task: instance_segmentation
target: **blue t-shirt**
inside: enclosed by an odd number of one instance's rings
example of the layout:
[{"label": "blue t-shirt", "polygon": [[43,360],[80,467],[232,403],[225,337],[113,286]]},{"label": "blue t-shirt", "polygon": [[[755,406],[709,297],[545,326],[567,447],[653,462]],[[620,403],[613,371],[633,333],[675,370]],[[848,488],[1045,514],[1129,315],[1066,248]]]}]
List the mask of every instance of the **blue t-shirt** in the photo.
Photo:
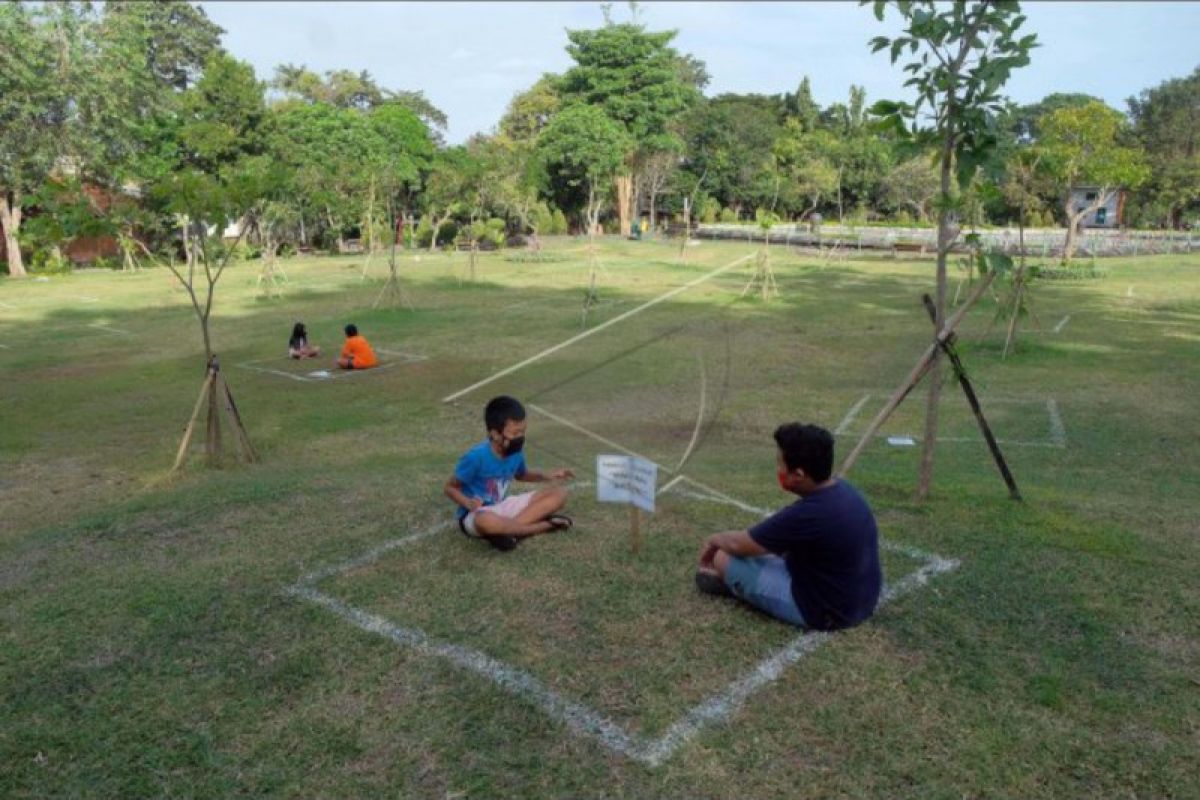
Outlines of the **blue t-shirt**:
[{"label": "blue t-shirt", "polygon": [[784,558],[792,581],[792,595],[809,628],[827,630],[850,627],[868,618],[876,607],[882,584],[882,573],[879,560],[877,527],[870,507],[854,487],[844,480],[840,481],[784,508],[750,529],[750,537],[762,547]]},{"label": "blue t-shirt", "polygon": [[[489,440],[484,440],[467,451],[460,459],[455,468],[454,475],[461,482],[463,493],[469,498],[481,498],[485,505],[493,505],[503,500],[513,478],[524,474],[526,470],[524,454],[520,452],[503,458],[497,457],[493,451]],[[469,512],[460,506],[457,510],[458,518],[462,519]]]}]

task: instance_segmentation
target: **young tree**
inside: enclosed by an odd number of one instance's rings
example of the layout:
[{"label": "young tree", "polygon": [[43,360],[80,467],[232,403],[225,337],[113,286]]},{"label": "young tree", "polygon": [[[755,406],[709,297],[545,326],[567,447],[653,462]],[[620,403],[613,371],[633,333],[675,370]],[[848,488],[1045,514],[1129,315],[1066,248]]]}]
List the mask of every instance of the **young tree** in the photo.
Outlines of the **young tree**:
[{"label": "young tree", "polygon": [[[1143,155],[1138,149],[1121,144],[1128,125],[1122,114],[1102,103],[1094,102],[1083,106],[1054,111],[1041,119],[1038,146],[1047,169],[1057,177],[1067,224],[1062,260],[1063,265],[1069,264],[1074,254],[1078,230],[1084,218],[1109,202],[1114,194],[1122,188],[1134,189],[1144,181],[1148,174]],[[1094,200],[1077,206],[1072,197],[1073,189],[1083,184],[1097,187]]]},{"label": "young tree", "polygon": [[[172,173],[151,189],[152,200],[178,221],[185,261],[181,268],[172,259],[166,264],[187,293],[198,321],[205,351],[206,380],[177,454],[174,469],[180,468],[185,457],[194,424],[205,398],[208,404],[206,450],[210,463],[219,463],[222,455],[220,416],[222,406],[230,418],[243,459],[257,460],[216,359],[210,327],[217,286],[247,231],[254,225],[253,215],[266,199],[277,195],[281,188],[281,164],[264,152],[266,143],[263,129],[266,116],[262,85],[256,80],[252,67],[220,52],[210,58],[201,79],[181,97],[180,159]],[[238,234],[232,245],[223,240],[224,230],[231,222],[237,225]]]},{"label": "young tree", "polygon": [[[894,4],[905,25],[903,33],[893,38],[881,36],[872,40],[873,51],[888,49],[894,64],[906,50],[914,57],[903,69],[912,76],[905,83],[917,91],[917,103],[881,101],[871,109],[892,132],[938,148],[940,173],[935,327],[940,331],[946,323],[946,260],[958,233],[956,204],[951,182],[956,170],[959,186],[966,186],[995,145],[994,118],[1003,108],[1000,91],[1013,70],[1029,64],[1029,51],[1036,46],[1036,35],[1017,36],[1025,20],[1018,3],[1011,0],[979,0],[940,6],[930,0]],[[935,360],[930,376],[922,459],[917,495],[920,500],[927,497],[932,480],[937,434],[937,415],[942,382],[940,358]],[[882,22],[888,3],[880,0],[873,3],[876,17]]]}]

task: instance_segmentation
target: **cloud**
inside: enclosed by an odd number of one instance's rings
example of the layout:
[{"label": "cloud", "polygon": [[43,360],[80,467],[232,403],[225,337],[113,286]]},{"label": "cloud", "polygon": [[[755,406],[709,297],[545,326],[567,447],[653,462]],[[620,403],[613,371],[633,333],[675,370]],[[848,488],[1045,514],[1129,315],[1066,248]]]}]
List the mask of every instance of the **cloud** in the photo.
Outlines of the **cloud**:
[{"label": "cloud", "polygon": [[476,53],[461,46],[451,53],[450,58],[452,60],[466,60],[474,57]]}]

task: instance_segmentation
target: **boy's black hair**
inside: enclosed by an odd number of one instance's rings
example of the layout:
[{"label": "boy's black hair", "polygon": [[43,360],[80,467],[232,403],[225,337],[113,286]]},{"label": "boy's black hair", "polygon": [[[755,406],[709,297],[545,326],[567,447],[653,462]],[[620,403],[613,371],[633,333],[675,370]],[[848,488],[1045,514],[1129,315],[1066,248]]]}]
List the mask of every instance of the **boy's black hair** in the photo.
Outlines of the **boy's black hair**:
[{"label": "boy's black hair", "polygon": [[293,329],[292,336],[293,339],[300,339],[307,338],[306,326],[301,322],[296,322]]},{"label": "boy's black hair", "polygon": [[358,330],[355,324],[351,323],[346,325],[344,329],[345,335],[349,337],[358,335]]},{"label": "boy's black hair", "polygon": [[832,472],[834,453],[834,439],[831,433],[822,427],[813,424],[790,423],[779,426],[774,433],[774,438],[783,455],[784,461],[789,470],[801,469],[815,482],[819,483],[828,479]]},{"label": "boy's black hair", "polygon": [[501,432],[508,421],[523,421],[526,417],[526,411],[520,402],[509,396],[498,396],[488,402],[484,410],[485,423],[487,430]]}]

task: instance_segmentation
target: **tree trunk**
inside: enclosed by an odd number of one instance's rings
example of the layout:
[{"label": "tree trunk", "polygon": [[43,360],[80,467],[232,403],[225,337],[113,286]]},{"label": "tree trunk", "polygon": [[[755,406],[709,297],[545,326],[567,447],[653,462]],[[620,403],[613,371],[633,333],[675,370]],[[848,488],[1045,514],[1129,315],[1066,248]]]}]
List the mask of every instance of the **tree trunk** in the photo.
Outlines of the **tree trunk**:
[{"label": "tree trunk", "polygon": [[22,210],[20,204],[21,198],[17,192],[8,193],[0,191],[0,226],[3,230],[9,274],[12,277],[26,277],[27,273],[24,266],[18,239],[18,234],[22,216]]},{"label": "tree trunk", "polygon": [[617,195],[617,206],[620,234],[627,238],[631,233],[632,176],[628,175],[620,175],[614,179]]},{"label": "tree trunk", "polygon": [[1106,205],[1112,193],[1107,187],[1102,187],[1097,193],[1096,200],[1078,212],[1072,214],[1071,199],[1069,193],[1064,205],[1068,225],[1061,264],[1068,267],[1074,255],[1078,230],[1084,218],[1091,213]]},{"label": "tree trunk", "polygon": [[837,197],[838,217],[839,225],[843,223],[844,219],[843,199],[842,190],[842,172],[839,168],[837,175]]},{"label": "tree trunk", "polygon": [[438,237],[441,228],[450,217],[450,213],[449,212],[435,222],[432,233],[431,239],[431,243],[429,251],[431,254],[436,252]]},{"label": "tree trunk", "polygon": [[[938,415],[942,382],[942,361],[939,351],[935,351],[929,376],[929,389],[927,397],[925,426],[918,484],[916,498],[923,501],[928,497],[932,483],[938,430]],[[951,229],[953,213],[948,203],[943,202],[939,213],[937,266],[936,279],[935,330],[941,331],[945,323],[945,314],[947,287],[947,257],[952,241]],[[955,142],[953,133],[948,133],[944,141],[941,162],[940,189],[944,200],[950,196],[952,162]]]},{"label": "tree trunk", "polygon": [[651,232],[655,231],[657,226],[656,209],[656,193],[652,190],[649,195],[650,199],[649,206],[649,223]]}]

